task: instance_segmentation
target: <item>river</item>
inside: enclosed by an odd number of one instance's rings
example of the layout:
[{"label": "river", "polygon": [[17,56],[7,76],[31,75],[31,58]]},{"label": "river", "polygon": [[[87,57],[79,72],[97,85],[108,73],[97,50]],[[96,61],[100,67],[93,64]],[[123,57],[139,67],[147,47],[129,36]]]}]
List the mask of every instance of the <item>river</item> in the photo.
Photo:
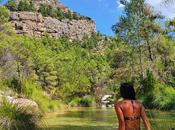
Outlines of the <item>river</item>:
[{"label": "river", "polygon": [[[46,124],[42,126],[42,130],[117,130],[118,125],[117,124],[117,120],[114,109],[110,108],[72,108],[68,110],[63,110],[56,113],[50,113],[42,120],[42,124]],[[175,111],[164,112],[155,110],[147,110],[147,115],[148,115],[151,122],[152,128],[152,130],[175,130]],[[143,124],[142,126],[142,130],[144,130]]]}]

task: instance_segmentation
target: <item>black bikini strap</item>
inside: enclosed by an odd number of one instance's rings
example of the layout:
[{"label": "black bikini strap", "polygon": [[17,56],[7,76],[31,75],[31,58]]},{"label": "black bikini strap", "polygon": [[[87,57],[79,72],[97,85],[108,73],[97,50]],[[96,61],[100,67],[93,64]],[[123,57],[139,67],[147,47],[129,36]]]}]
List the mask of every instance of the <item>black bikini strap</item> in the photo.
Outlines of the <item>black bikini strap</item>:
[{"label": "black bikini strap", "polygon": [[124,117],[125,120],[131,120],[129,121],[138,120],[141,118],[139,117],[137,117],[133,116],[135,117]]}]

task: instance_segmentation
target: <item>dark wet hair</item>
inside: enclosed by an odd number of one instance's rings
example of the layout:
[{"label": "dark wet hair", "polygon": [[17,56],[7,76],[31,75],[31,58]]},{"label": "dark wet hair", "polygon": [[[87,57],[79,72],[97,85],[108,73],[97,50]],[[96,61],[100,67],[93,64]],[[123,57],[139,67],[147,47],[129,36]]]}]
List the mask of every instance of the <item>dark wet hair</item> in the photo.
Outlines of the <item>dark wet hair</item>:
[{"label": "dark wet hair", "polygon": [[120,92],[121,96],[125,99],[134,100],[136,100],[135,94],[136,96],[135,91],[133,85],[134,84],[128,83],[122,83],[120,87]]}]

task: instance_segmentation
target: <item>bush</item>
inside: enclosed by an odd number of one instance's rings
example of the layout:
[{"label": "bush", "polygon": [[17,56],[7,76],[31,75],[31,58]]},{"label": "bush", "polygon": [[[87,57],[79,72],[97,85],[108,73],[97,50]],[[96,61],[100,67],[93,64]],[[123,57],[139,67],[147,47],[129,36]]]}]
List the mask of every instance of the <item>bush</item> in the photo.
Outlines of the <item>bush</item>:
[{"label": "bush", "polygon": [[77,97],[72,100],[71,101],[69,104],[70,106],[75,107],[88,107],[92,106],[95,102],[95,99],[93,97],[89,97],[81,98]]},{"label": "bush", "polygon": [[59,9],[55,9],[45,4],[41,4],[40,9],[39,7],[39,11],[43,16],[47,17],[50,16],[60,20],[65,19],[70,19],[68,20],[76,19],[77,20],[83,18],[79,16],[81,15],[79,15],[75,12],[71,12],[69,9],[67,13],[66,11],[66,13]]},{"label": "bush", "polygon": [[159,88],[156,89],[158,90],[154,90],[154,94],[153,99],[154,99],[153,103],[155,107],[155,108],[160,109],[167,110],[175,108],[175,99],[174,101],[175,97],[175,89],[173,87],[165,85],[164,83],[162,86],[161,84]]},{"label": "bush", "polygon": [[41,86],[37,85],[38,84],[31,82],[33,81],[26,81],[22,84],[24,84],[23,87],[23,93],[30,99],[34,100],[39,106],[41,110],[45,112],[49,111],[53,111],[61,107],[62,106],[62,102],[59,100],[52,100],[48,95],[44,94],[44,91],[43,91]]},{"label": "bush", "polygon": [[18,7],[18,11],[35,11],[35,9],[34,5],[32,1],[23,0],[19,2]]},{"label": "bush", "polygon": [[163,83],[156,83],[153,90],[148,92],[148,93],[144,95],[143,100],[143,104],[149,108],[154,108],[162,110],[167,110],[175,108],[175,100],[174,102],[175,94],[175,90],[174,88]]},{"label": "bush", "polygon": [[16,105],[10,103],[5,100],[4,100],[0,106],[0,126],[2,129],[9,130],[33,130],[37,129],[37,124],[40,120],[42,116],[41,112],[37,111],[32,111],[32,113],[30,108],[25,108],[19,107]]},{"label": "bush", "polygon": [[20,81],[16,78],[12,78],[14,79],[7,80],[6,79],[5,84],[11,89],[19,93],[23,92],[22,91],[22,85]]},{"label": "bush", "polygon": [[142,84],[144,88],[143,89],[144,93],[152,92],[154,88],[155,82],[156,84],[156,79],[154,77],[153,73],[149,70],[147,70],[146,77],[146,78],[141,81],[141,86]]},{"label": "bush", "polygon": [[6,7],[2,6],[0,6],[0,26],[5,23],[8,22],[9,18],[10,12]]},{"label": "bush", "polygon": [[11,0],[7,2],[5,6],[10,10],[13,11],[17,11],[18,9],[18,5],[16,4],[16,0]]}]

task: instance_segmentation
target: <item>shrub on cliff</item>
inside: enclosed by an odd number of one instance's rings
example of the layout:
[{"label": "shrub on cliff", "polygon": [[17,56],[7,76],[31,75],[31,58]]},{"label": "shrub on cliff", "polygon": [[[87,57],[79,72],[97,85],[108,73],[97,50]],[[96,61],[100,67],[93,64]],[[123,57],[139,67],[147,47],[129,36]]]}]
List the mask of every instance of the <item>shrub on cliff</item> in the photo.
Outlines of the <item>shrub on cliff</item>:
[{"label": "shrub on cliff", "polygon": [[18,7],[18,11],[35,11],[34,3],[31,1],[23,0],[19,2]]},{"label": "shrub on cliff", "polygon": [[45,17],[51,16],[52,17],[60,20],[65,19],[69,19],[70,20],[74,19],[78,19],[81,17],[78,17],[78,14],[69,10],[68,12],[64,12],[61,10],[57,8],[58,9],[52,8],[52,7],[45,4],[41,4],[39,10],[40,13]]},{"label": "shrub on cliff", "polygon": [[13,11],[17,11],[18,10],[18,6],[16,2],[16,0],[9,0],[6,4],[5,6],[10,10]]},{"label": "shrub on cliff", "polygon": [[9,19],[10,13],[10,11],[4,6],[0,6],[0,33],[8,34],[8,35],[12,34],[12,30],[11,32],[10,27],[8,23],[7,23]]},{"label": "shrub on cliff", "polygon": [[35,11],[36,10],[34,6],[34,4],[32,0],[21,0],[18,4],[16,0],[10,0],[10,2],[9,0],[5,6],[10,10],[13,11]]},{"label": "shrub on cliff", "polygon": [[0,25],[1,25],[7,22],[9,18],[10,13],[8,9],[6,7],[2,6],[0,6]]}]

